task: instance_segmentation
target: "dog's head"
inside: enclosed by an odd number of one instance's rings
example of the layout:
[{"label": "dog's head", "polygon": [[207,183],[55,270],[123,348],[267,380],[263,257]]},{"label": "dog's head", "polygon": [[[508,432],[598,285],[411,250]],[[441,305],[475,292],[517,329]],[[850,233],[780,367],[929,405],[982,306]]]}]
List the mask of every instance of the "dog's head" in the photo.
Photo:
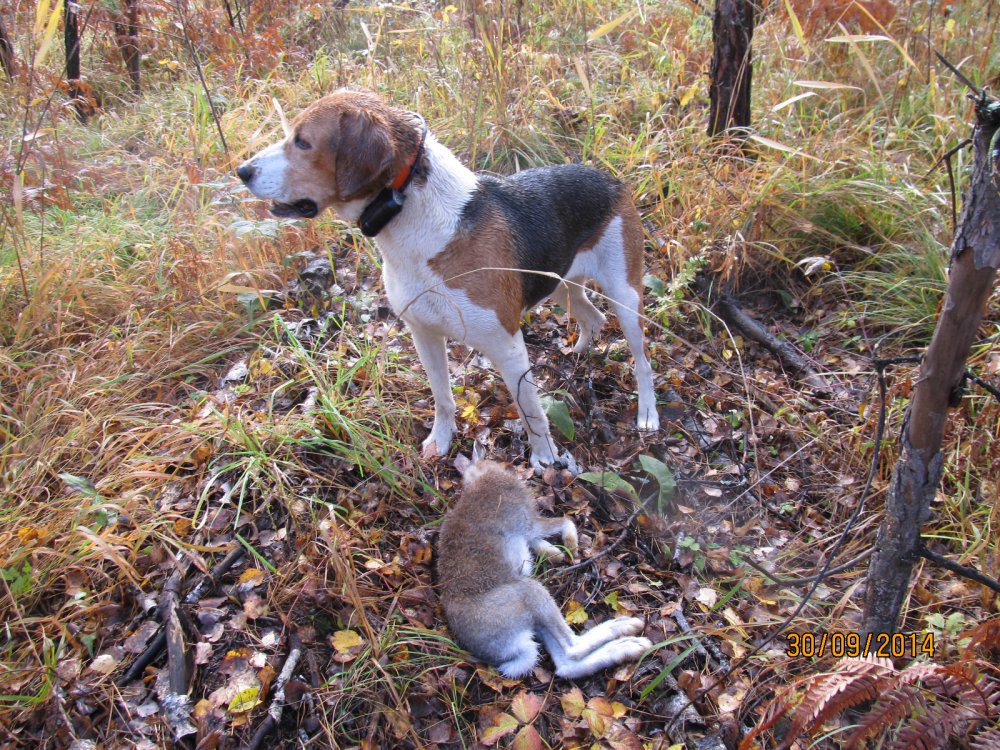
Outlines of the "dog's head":
[{"label": "dog's head", "polygon": [[272,213],[280,217],[312,218],[325,208],[332,207],[345,220],[356,220],[364,207],[414,159],[422,136],[422,122],[417,114],[389,106],[374,94],[340,89],[310,105],[292,121],[285,138],[260,152],[239,167],[236,173],[257,197],[273,200]]}]

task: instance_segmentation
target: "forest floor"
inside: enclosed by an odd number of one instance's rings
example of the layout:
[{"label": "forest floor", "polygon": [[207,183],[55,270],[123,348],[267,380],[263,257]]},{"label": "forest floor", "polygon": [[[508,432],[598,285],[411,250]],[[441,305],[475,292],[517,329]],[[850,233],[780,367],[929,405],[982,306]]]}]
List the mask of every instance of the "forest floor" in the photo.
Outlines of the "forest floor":
[{"label": "forest floor", "polygon": [[[882,395],[875,359],[919,355],[933,328],[952,228],[949,178],[934,162],[969,133],[961,85],[926,68],[915,16],[884,18],[883,38],[839,41],[769,10],[755,38],[759,132],[751,158],[714,151],[704,137],[704,73],[710,53],[705,12],[678,2],[663,10],[586,3],[554,5],[542,19],[525,20],[502,7],[323,8],[297,4],[290,20],[259,11],[256,29],[207,70],[226,149],[205,96],[177,41],[162,36],[148,55],[144,98],[109,97],[88,125],[30,95],[4,105],[0,176],[11,193],[0,254],[0,645],[0,744],[18,748],[293,747],[736,747],[785,689],[801,699],[821,674],[851,673],[833,654],[789,653],[826,633],[857,633],[869,552],[875,539],[917,362],[889,365]],[[633,186],[647,232],[646,307],[662,429],[653,436],[636,431],[632,362],[614,316],[586,354],[576,356],[565,310],[544,306],[528,314],[524,336],[560,442],[587,473],[531,472],[511,396],[487,361],[460,345],[449,350],[460,430],[449,458],[431,462],[418,453],[432,416],[429,389],[407,332],[389,308],[373,248],[353,229],[327,215],[312,223],[277,221],[241,187],[231,171],[280,132],[271,97],[293,110],[342,82],[370,88],[425,115],[431,128],[471,165],[501,173],[545,162],[583,159],[609,168]],[[555,678],[547,657],[526,679],[508,680],[470,658],[450,637],[433,584],[437,530],[462,483],[451,461],[476,442],[523,473],[547,513],[573,518],[581,546],[571,565],[540,565],[538,572],[576,630],[624,613],[643,618],[655,648],[640,661],[576,682]],[[943,483],[924,536],[929,547],[996,578],[1000,570],[998,404],[990,393],[970,386],[948,425]],[[894,664],[956,665],[975,625],[999,621],[996,592],[923,562],[918,564],[899,630],[916,637]],[[722,311],[723,297],[801,353],[814,375],[791,371]],[[994,296],[968,368],[989,383],[1000,375],[1000,309]],[[998,51],[957,37],[930,9],[931,32],[952,57],[996,68]],[[188,30],[203,53],[230,45],[219,10],[194,4]],[[1000,707],[961,727],[1000,730]],[[831,709],[823,743],[852,723]],[[97,67],[112,54],[96,43],[89,60]],[[819,709],[839,705],[832,687]]]}]

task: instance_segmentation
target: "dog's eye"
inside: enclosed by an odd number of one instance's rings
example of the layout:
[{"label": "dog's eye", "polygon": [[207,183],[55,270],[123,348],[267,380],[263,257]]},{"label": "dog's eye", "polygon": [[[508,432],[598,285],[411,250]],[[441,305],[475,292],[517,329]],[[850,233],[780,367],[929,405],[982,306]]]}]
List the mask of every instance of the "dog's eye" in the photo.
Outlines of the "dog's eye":
[{"label": "dog's eye", "polygon": [[312,147],[310,143],[302,138],[298,133],[294,137],[293,142],[296,147],[301,150],[308,150]]}]

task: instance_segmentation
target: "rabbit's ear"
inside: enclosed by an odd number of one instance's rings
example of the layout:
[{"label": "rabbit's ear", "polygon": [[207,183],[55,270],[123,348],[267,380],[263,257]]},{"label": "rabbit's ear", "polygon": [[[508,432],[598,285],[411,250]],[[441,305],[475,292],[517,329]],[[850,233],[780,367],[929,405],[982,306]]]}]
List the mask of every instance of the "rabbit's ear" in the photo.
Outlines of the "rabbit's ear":
[{"label": "rabbit's ear", "polygon": [[464,476],[468,468],[476,463],[476,458],[474,453],[472,461],[463,454],[459,453],[454,460],[453,464],[460,474]]},{"label": "rabbit's ear", "polygon": [[475,441],[473,445],[472,458],[472,463],[475,464],[485,459],[485,448],[479,441]]}]

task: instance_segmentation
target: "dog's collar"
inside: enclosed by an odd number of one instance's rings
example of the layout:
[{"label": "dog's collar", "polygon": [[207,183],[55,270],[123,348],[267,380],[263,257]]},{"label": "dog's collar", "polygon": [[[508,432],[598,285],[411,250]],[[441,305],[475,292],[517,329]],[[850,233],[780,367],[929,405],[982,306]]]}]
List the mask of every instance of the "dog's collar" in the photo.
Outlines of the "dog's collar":
[{"label": "dog's collar", "polygon": [[424,122],[421,138],[414,156],[396,176],[390,185],[382,190],[376,198],[364,208],[359,219],[359,227],[365,236],[374,237],[397,215],[401,212],[405,199],[404,192],[413,178],[419,161],[423,153],[427,135],[427,126]]}]

